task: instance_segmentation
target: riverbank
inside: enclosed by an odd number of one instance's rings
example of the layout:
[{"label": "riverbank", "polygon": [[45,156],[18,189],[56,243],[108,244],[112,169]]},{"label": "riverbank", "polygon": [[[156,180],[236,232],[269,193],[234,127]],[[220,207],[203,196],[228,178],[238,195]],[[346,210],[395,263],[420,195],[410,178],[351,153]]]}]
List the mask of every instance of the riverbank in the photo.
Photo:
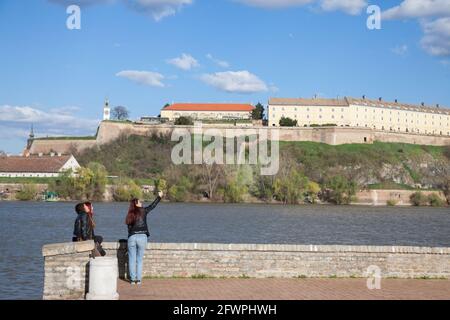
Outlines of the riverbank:
[{"label": "riverbank", "polygon": [[[361,190],[356,193],[354,201],[347,205],[355,205],[359,206],[363,205],[372,206],[413,206],[410,196],[418,192],[422,193],[426,197],[435,194],[440,198],[445,205],[446,197],[441,191],[435,190],[416,190],[394,189],[372,189],[370,190]],[[5,198],[0,198],[0,200],[9,201],[16,201],[15,196],[16,192],[20,192],[26,184],[8,183],[0,183],[0,194],[6,194]],[[279,201],[273,200],[269,202],[256,198],[247,198],[239,203],[252,204],[260,204],[283,205],[283,203]],[[104,200],[99,202],[110,203],[114,202],[113,191],[117,187],[109,184],[105,189]],[[204,197],[202,200],[180,201],[172,201],[174,203],[203,203],[216,204],[225,203],[222,201],[212,201]],[[48,184],[44,184],[35,184],[34,185],[39,193],[45,192],[48,188]],[[331,203],[318,201],[313,205],[328,205]],[[78,200],[59,200],[62,202],[75,202]],[[165,202],[171,202],[166,199]],[[34,201],[34,199],[29,201]]]}]

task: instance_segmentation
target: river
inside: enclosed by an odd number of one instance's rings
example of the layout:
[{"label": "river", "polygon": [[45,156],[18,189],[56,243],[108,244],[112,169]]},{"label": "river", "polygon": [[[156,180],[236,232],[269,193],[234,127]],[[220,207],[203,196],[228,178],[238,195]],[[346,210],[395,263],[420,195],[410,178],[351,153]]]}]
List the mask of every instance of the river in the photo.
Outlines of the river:
[{"label": "river", "polygon": [[[420,208],[340,206],[298,206],[207,204],[161,204],[149,217],[151,242],[251,243],[300,244],[396,245],[417,246],[441,246],[450,247],[450,213],[448,208]],[[44,244],[66,242],[71,240],[75,216],[73,203],[0,202],[0,236],[2,252],[0,262],[0,299],[41,299],[43,284],[43,259],[40,252]],[[97,228],[96,233],[104,236],[106,242],[127,238],[124,220],[128,204],[109,203],[95,205]]]}]

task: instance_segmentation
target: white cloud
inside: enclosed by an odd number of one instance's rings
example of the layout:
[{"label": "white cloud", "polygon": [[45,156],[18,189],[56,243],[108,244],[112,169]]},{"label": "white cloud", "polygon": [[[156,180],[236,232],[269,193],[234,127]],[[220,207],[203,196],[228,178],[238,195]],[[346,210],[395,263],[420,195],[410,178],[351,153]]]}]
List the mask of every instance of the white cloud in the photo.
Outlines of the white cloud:
[{"label": "white cloud", "polygon": [[352,15],[356,15],[360,14],[364,7],[365,9],[368,5],[366,0],[322,0],[321,3],[321,8],[325,11],[342,11],[348,14]]},{"label": "white cloud", "polygon": [[404,0],[398,5],[387,10],[382,13],[382,17],[385,19],[418,19],[422,28],[424,35],[420,42],[423,49],[428,53],[435,56],[450,56],[450,0]]},{"label": "white cloud", "polygon": [[225,68],[229,68],[230,66],[230,64],[226,61],[215,58],[213,55],[209,54],[207,54],[206,57],[210,60],[216,64],[220,67]]},{"label": "white cloud", "polygon": [[382,17],[385,19],[396,19],[415,18],[437,16],[445,16],[450,15],[450,0],[405,0],[397,6],[391,8],[387,10],[382,13]]},{"label": "white cloud", "polygon": [[[22,106],[0,105],[0,135],[4,139],[8,137],[12,138],[24,138],[28,136],[31,125],[33,124],[37,135],[42,136],[81,135],[93,134],[98,126],[100,119],[90,119],[80,117],[78,113],[79,108],[75,107],[66,107],[49,109],[48,111],[29,106]],[[101,108],[99,108],[99,113],[101,112]]]},{"label": "white cloud", "polygon": [[235,1],[251,6],[264,8],[269,9],[277,9],[302,6],[310,4],[317,4],[325,11],[342,11],[348,14],[352,15],[356,15],[361,13],[362,9],[368,5],[366,0],[235,0]]},{"label": "white cloud", "polygon": [[391,49],[392,52],[396,54],[401,56],[406,54],[408,50],[408,46],[406,45],[401,45],[397,46]]},{"label": "white cloud", "polygon": [[161,81],[165,78],[162,74],[154,72],[146,71],[126,70],[120,72],[116,74],[116,76],[125,78],[142,85],[150,86],[155,87],[165,87],[164,83]]},{"label": "white cloud", "polygon": [[159,21],[164,18],[170,16],[174,15],[184,7],[193,3],[193,0],[48,0],[51,2],[60,4],[66,6],[73,4],[76,4],[82,6],[113,3],[123,2],[130,8],[137,12],[149,15],[156,21]]},{"label": "white cloud", "polygon": [[265,82],[263,81],[255,75],[247,71],[229,71],[225,72],[220,72],[212,74],[204,74],[200,79],[210,86],[217,88],[216,89],[230,93],[248,94],[268,91],[269,89]]},{"label": "white cloud", "polygon": [[195,58],[188,54],[183,53],[181,57],[174,58],[169,60],[167,60],[167,63],[171,64],[183,70],[188,71],[196,67],[200,66],[198,62]]},{"label": "white cloud", "polygon": [[49,0],[49,2],[50,2],[63,5],[66,6],[73,5],[86,6],[93,5],[106,4],[115,2],[115,0]]},{"label": "white cloud", "polygon": [[315,0],[235,0],[235,1],[251,6],[266,8],[284,8],[296,6],[301,6],[312,2]]},{"label": "white cloud", "polygon": [[129,0],[125,2],[135,10],[139,12],[151,15],[155,20],[155,21],[159,21],[164,18],[170,16],[174,15],[185,6],[193,4],[193,0]]},{"label": "white cloud", "polygon": [[424,32],[424,36],[421,41],[422,47],[430,54],[436,56],[450,56],[450,17],[446,17],[430,21],[422,21],[422,27]]}]

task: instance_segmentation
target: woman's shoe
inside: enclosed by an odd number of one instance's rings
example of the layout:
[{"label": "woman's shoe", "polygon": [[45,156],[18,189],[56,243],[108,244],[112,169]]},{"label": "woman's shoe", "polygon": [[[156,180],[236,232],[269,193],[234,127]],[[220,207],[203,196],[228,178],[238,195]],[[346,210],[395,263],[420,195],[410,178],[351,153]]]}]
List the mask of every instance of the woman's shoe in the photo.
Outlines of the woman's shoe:
[{"label": "woman's shoe", "polygon": [[140,281],[136,281],[136,285],[141,285],[143,283]]}]

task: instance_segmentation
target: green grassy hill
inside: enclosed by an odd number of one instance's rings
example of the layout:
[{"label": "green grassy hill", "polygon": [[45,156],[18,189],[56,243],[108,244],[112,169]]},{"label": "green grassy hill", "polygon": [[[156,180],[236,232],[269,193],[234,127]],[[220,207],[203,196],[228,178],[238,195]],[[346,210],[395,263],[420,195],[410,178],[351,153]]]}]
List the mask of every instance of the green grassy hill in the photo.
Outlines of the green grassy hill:
[{"label": "green grassy hill", "polygon": [[[281,162],[282,171],[286,166],[294,167],[310,179],[319,183],[323,183],[331,177],[337,175],[341,175],[357,182],[359,186],[384,185],[391,187],[395,184],[402,188],[412,188],[418,185],[437,189],[443,178],[450,176],[450,169],[449,148],[395,143],[354,144],[335,146],[311,142],[280,142]],[[128,138],[123,137],[116,141],[76,156],[82,165],[95,161],[103,164],[111,175],[123,176],[135,178],[153,179],[164,175],[172,166],[170,157],[173,144],[167,137],[152,137],[132,136]]]}]

